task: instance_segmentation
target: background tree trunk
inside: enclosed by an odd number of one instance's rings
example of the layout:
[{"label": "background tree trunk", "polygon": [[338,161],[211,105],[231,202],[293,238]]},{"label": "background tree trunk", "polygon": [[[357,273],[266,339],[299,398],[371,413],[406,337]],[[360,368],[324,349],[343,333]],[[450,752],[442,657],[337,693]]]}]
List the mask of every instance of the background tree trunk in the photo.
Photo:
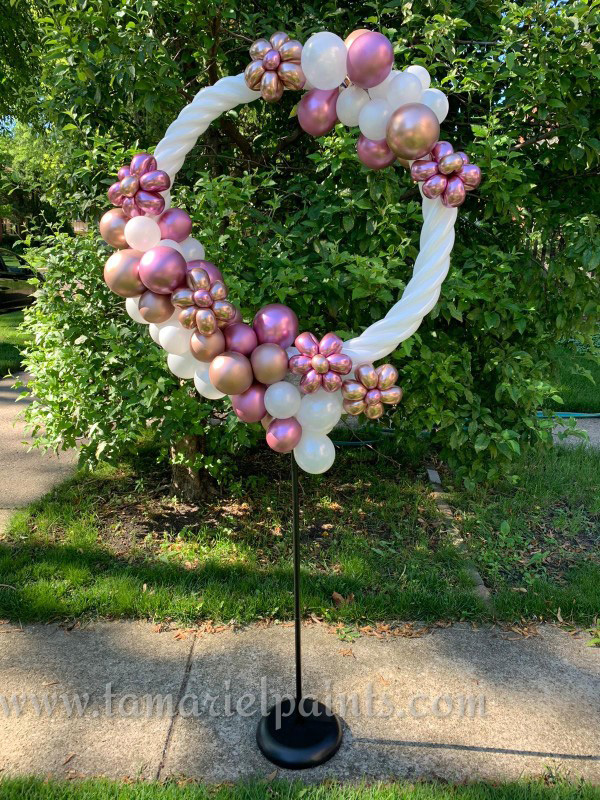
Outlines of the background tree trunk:
[{"label": "background tree trunk", "polygon": [[183,463],[172,463],[172,489],[176,496],[185,502],[193,504],[198,504],[213,496],[216,490],[215,482],[205,470],[201,474],[189,464],[193,463],[198,453],[202,452],[202,438],[194,435],[189,435],[182,438],[171,446],[171,457],[173,462],[180,461],[183,455]]}]

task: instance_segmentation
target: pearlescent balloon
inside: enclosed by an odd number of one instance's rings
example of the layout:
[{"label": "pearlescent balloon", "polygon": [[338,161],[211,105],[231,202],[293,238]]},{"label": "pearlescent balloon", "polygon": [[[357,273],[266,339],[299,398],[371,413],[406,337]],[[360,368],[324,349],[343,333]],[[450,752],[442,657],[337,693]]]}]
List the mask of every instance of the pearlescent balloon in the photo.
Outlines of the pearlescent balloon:
[{"label": "pearlescent balloon", "polygon": [[249,357],[253,350],[257,347],[258,343],[256,335],[252,327],[244,323],[234,323],[226,326],[223,330],[227,350],[239,352]]},{"label": "pearlescent balloon", "polygon": [[144,252],[158,245],[161,239],[161,232],[157,223],[152,219],[146,216],[141,216],[129,219],[125,227],[125,238],[129,247]]},{"label": "pearlescent balloon", "polygon": [[337,99],[336,108],[336,113],[339,120],[343,124],[349,127],[353,127],[358,125],[359,115],[362,109],[369,101],[369,95],[365,90],[357,86],[351,85],[340,93]]},{"label": "pearlescent balloon", "polygon": [[357,142],[357,153],[360,160],[367,167],[374,170],[379,170],[387,167],[394,163],[396,159],[395,155],[388,146],[385,138],[378,140],[373,140],[366,138],[362,133]]},{"label": "pearlescent balloon", "polygon": [[378,99],[376,100],[371,100],[366,104],[362,108],[359,115],[359,127],[362,134],[367,138],[373,140],[380,140],[386,137],[387,124],[393,110],[386,100]]},{"label": "pearlescent balloon", "polygon": [[163,239],[170,239],[182,244],[189,236],[192,229],[192,221],[189,215],[181,209],[175,208],[171,208],[163,213],[160,218],[158,223],[161,233]]},{"label": "pearlescent balloon", "polygon": [[424,91],[430,88],[431,79],[428,70],[424,67],[420,65],[413,65],[409,67],[405,70],[409,73],[414,74],[420,80],[423,92]]},{"label": "pearlescent balloon", "polygon": [[281,453],[287,453],[292,451],[300,442],[302,435],[302,428],[300,424],[294,417],[284,419],[278,419],[272,420],[268,427],[266,439],[268,446],[275,451]]},{"label": "pearlescent balloon", "polygon": [[218,328],[215,332],[208,336],[197,332],[193,332],[190,343],[190,348],[193,355],[198,361],[207,362],[211,362],[218,355],[225,351],[225,343],[224,336]]},{"label": "pearlescent balloon", "polygon": [[304,395],[301,400],[300,409],[295,415],[305,431],[312,431],[323,432],[333,427],[340,420],[342,408],[342,397],[340,392],[329,392],[319,388],[316,392]]},{"label": "pearlescent balloon", "polygon": [[368,32],[358,37],[348,48],[347,67],[348,76],[352,82],[363,88],[368,89],[377,85],[384,81],[391,71],[394,59],[393,48],[390,41],[382,34],[378,32]]},{"label": "pearlescent balloon", "polygon": [[299,467],[309,474],[321,474],[325,472],[332,466],[335,459],[335,448],[332,442],[326,434],[309,431],[303,431],[302,436],[300,441],[293,451],[295,459]]},{"label": "pearlescent balloon", "polygon": [[214,358],[210,364],[209,373],[211,383],[220,391],[230,395],[243,394],[253,384],[253,373],[249,359],[242,354],[231,351],[226,351]]},{"label": "pearlescent balloon", "polygon": [[388,94],[392,80],[398,75],[402,73],[393,69],[388,76],[379,84],[373,87],[368,90],[369,97],[372,99],[382,99],[387,100]]},{"label": "pearlescent balloon", "polygon": [[336,88],[331,90],[312,89],[303,95],[297,107],[297,113],[298,121],[303,130],[315,137],[319,137],[331,131],[337,122],[336,108],[339,92]]},{"label": "pearlescent balloon", "polygon": [[389,85],[387,95],[387,100],[393,110],[409,103],[417,102],[421,102],[422,88],[421,84],[417,76],[408,72],[401,72],[392,78]]},{"label": "pearlescent balloon", "polygon": [[140,296],[138,307],[140,315],[148,322],[157,324],[167,322],[173,315],[174,309],[169,296],[157,294],[147,290]]},{"label": "pearlescent balloon", "polygon": [[334,33],[324,31],[312,35],[305,43],[302,49],[301,62],[302,72],[316,89],[328,90],[336,88],[343,82],[346,75],[347,48],[342,39]]},{"label": "pearlescent balloon", "polygon": [[124,231],[126,225],[129,219],[125,213],[119,208],[113,208],[106,212],[102,217],[99,224],[100,235],[110,246],[120,249],[127,247],[127,243]]},{"label": "pearlescent balloon", "polygon": [[139,271],[140,279],[147,288],[158,294],[170,294],[185,282],[186,270],[186,263],[184,257],[173,248],[160,245],[150,249],[143,254],[140,260]]},{"label": "pearlescent balloon", "polygon": [[264,404],[265,386],[255,381],[245,392],[231,396],[232,406],[236,415],[241,421],[249,424],[259,422],[263,419],[267,412]]},{"label": "pearlescent balloon", "polygon": [[186,261],[203,260],[205,257],[205,250],[202,244],[191,236],[180,243],[180,249]]},{"label": "pearlescent balloon", "polygon": [[298,333],[298,319],[293,310],[283,304],[275,303],[263,307],[256,314],[253,321],[253,327],[260,345],[269,342],[277,344],[284,349],[292,345]]},{"label": "pearlescent balloon", "polygon": [[252,368],[256,379],[263,384],[269,385],[282,381],[288,370],[288,357],[286,351],[278,345],[273,343],[265,343],[257,346],[253,351],[250,357]]},{"label": "pearlescent balloon", "polygon": [[160,247],[161,246],[169,247],[175,250],[179,253],[183,255],[182,247],[181,243],[175,241],[171,239],[162,239],[159,243]]},{"label": "pearlescent balloon", "polygon": [[285,381],[283,381],[270,385],[265,392],[265,404],[266,410],[272,417],[281,419],[294,416],[297,414],[301,404],[301,396],[297,387],[293,384]]},{"label": "pearlescent balloon", "polygon": [[214,400],[220,399],[226,396],[226,395],[218,390],[209,382],[207,382],[198,377],[196,372],[193,377],[196,390],[199,394],[207,399]]},{"label": "pearlescent balloon", "polygon": [[429,88],[421,94],[420,102],[432,109],[441,124],[447,116],[449,109],[449,103],[445,94],[438,89]]},{"label": "pearlescent balloon", "polygon": [[193,378],[196,364],[195,360],[191,354],[180,355],[170,354],[167,357],[167,365],[171,372],[179,378],[183,380],[189,380]]},{"label": "pearlescent balloon", "polygon": [[439,138],[440,127],[438,119],[431,109],[420,103],[413,103],[402,106],[392,113],[388,123],[386,139],[389,147],[398,157],[410,160],[419,159],[429,153]]},{"label": "pearlescent balloon", "polygon": [[126,299],[125,305],[127,314],[136,322],[139,324],[150,324],[142,316],[139,311],[139,303],[140,297],[131,297]]},{"label": "pearlescent balloon", "polygon": [[159,333],[159,345],[169,353],[177,355],[183,355],[190,351],[190,343],[192,332],[181,326],[178,322],[168,324],[162,327]]},{"label": "pearlescent balloon", "polygon": [[142,282],[139,273],[139,266],[142,253],[131,249],[123,249],[112,254],[107,261],[104,268],[104,279],[106,283],[113,292],[123,297],[133,297],[141,295],[145,290],[145,286]]}]

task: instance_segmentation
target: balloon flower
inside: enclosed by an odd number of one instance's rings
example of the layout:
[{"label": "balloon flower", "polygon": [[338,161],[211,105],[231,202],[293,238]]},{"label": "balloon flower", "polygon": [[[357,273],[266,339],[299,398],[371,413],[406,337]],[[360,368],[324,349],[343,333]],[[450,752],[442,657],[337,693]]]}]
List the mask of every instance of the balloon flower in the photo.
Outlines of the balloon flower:
[{"label": "balloon flower", "polygon": [[156,216],[162,214],[166,203],[160,193],[170,188],[171,182],[169,175],[164,170],[158,170],[156,160],[153,156],[146,153],[141,153],[133,156],[130,165],[121,167],[118,172],[118,181],[110,186],[107,196],[113,205],[121,207],[126,216],[133,217],[148,215]]},{"label": "balloon flower", "polygon": [[311,333],[305,332],[296,337],[294,344],[299,351],[299,355],[292,356],[289,361],[289,368],[292,373],[302,376],[300,382],[300,391],[305,394],[310,394],[322,387],[326,392],[334,392],[342,388],[342,376],[351,372],[352,364],[351,358],[342,352],[343,342],[338,336],[332,333],[327,333],[320,341]]},{"label": "balloon flower", "polygon": [[248,87],[253,90],[260,90],[262,98],[268,102],[275,102],[281,99],[284,89],[301,90],[305,83],[305,77],[301,65],[302,45],[299,41],[293,40],[284,32],[276,32],[268,40],[263,38],[254,42],[249,50],[252,60],[245,70],[245,80]]},{"label": "balloon flower", "polygon": [[398,371],[390,364],[384,364],[375,369],[372,364],[365,364],[356,368],[355,372],[356,380],[349,379],[344,381],[342,387],[343,406],[346,412],[354,417],[362,413],[370,419],[377,419],[384,414],[384,404],[395,405],[402,399],[403,393],[401,388],[395,384],[398,378]]},{"label": "balloon flower", "polygon": [[411,167],[411,177],[417,182],[423,182],[423,194],[431,199],[441,196],[442,203],[448,207],[458,207],[464,202],[467,191],[471,191],[478,187],[482,178],[481,169],[474,164],[470,163],[468,156],[463,152],[455,152],[451,144],[445,141],[439,141],[432,149],[431,153],[432,159],[415,160]]},{"label": "balloon flower", "polygon": [[222,280],[211,280],[207,271],[200,267],[194,267],[186,273],[186,286],[177,288],[171,296],[171,302],[175,307],[180,309],[178,318],[183,327],[190,329],[197,328],[200,333],[206,336],[214,334],[218,328],[232,321],[236,315],[236,307],[226,299],[227,295],[227,288]]}]

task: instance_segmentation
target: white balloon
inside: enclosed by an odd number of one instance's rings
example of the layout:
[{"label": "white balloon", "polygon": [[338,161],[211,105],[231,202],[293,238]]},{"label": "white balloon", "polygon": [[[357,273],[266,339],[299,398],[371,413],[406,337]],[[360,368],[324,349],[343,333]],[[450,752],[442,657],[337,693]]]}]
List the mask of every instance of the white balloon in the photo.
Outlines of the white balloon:
[{"label": "white balloon", "polygon": [[225,394],[216,389],[212,383],[202,380],[198,375],[196,370],[194,377],[194,385],[199,394],[208,399],[217,400],[225,396]]},{"label": "white balloon", "polygon": [[293,450],[295,459],[299,467],[309,474],[320,474],[326,472],[332,465],[335,459],[335,448],[332,442],[327,435],[320,433],[309,431],[304,431],[299,443]]},{"label": "white balloon", "polygon": [[369,139],[374,140],[380,140],[385,138],[387,126],[392,109],[387,100],[378,99],[376,100],[371,100],[363,106],[359,114],[359,127],[362,134]]},{"label": "white balloon", "polygon": [[203,260],[205,257],[205,250],[201,243],[192,237],[189,237],[179,244],[179,250],[188,262],[195,260]]},{"label": "white balloon", "polygon": [[335,34],[330,32],[320,32],[310,36],[302,48],[301,63],[302,69],[306,77],[316,89],[333,89],[343,82],[346,76],[347,49],[343,40]]},{"label": "white balloon", "polygon": [[387,95],[391,82],[396,76],[400,74],[400,71],[396,70],[392,70],[388,76],[379,84],[369,89],[368,93],[371,99],[387,99]]},{"label": "white balloon", "polygon": [[158,244],[161,246],[164,246],[172,248],[176,250],[183,255],[182,247],[182,243],[180,243],[170,239],[161,239]]},{"label": "white balloon", "polygon": [[160,330],[164,327],[177,321],[177,316],[179,312],[179,309],[175,309],[175,310],[169,319],[164,321],[160,323],[150,323],[148,328],[151,338],[159,345],[159,336]]},{"label": "white balloon", "polygon": [[167,364],[171,372],[179,378],[186,380],[193,379],[197,363],[197,361],[191,353],[184,355],[169,354],[167,357]]},{"label": "white balloon", "polygon": [[407,68],[406,72],[411,73],[417,76],[420,81],[423,91],[428,89],[430,85],[431,81],[430,75],[426,68],[420,65],[413,65]]},{"label": "white balloon", "polygon": [[161,239],[161,233],[160,228],[155,220],[147,216],[132,217],[126,224],[124,231],[125,238],[130,248],[143,252],[158,245]]},{"label": "white balloon", "polygon": [[432,109],[436,115],[440,123],[444,122],[449,110],[449,103],[445,94],[438,89],[430,88],[422,93],[420,102]]},{"label": "white balloon", "polygon": [[338,98],[336,106],[336,112],[339,120],[345,125],[349,127],[357,126],[360,112],[364,105],[369,102],[369,95],[365,90],[357,86],[352,85],[341,92]]},{"label": "white balloon", "polygon": [[154,342],[159,343],[159,335],[160,329],[158,325],[154,323],[150,323],[148,329],[150,335]]},{"label": "white balloon", "polygon": [[178,355],[183,355],[189,352],[192,331],[185,328],[178,321],[164,326],[159,329],[158,342],[168,353]]},{"label": "white balloon", "polygon": [[268,413],[275,418],[280,419],[285,419],[296,415],[300,408],[301,402],[301,395],[298,389],[294,384],[284,381],[280,381],[267,387],[264,397],[265,407]]},{"label": "white balloon", "polygon": [[198,362],[196,366],[195,375],[195,381],[197,377],[197,379],[203,383],[210,383],[210,379],[209,374],[210,363],[204,362]]},{"label": "white balloon", "polygon": [[394,110],[405,104],[416,102],[420,102],[422,91],[422,86],[419,77],[406,71],[398,74],[390,83],[388,88],[387,99],[389,103]]},{"label": "white balloon", "polygon": [[139,311],[139,305],[140,297],[132,297],[126,299],[125,307],[128,314],[134,321],[140,324],[149,324],[142,316]]},{"label": "white balloon", "polygon": [[323,433],[337,423],[341,417],[342,407],[342,401],[341,392],[327,392],[321,388],[315,392],[302,397],[299,411],[296,413],[296,417],[302,426],[303,430]]}]

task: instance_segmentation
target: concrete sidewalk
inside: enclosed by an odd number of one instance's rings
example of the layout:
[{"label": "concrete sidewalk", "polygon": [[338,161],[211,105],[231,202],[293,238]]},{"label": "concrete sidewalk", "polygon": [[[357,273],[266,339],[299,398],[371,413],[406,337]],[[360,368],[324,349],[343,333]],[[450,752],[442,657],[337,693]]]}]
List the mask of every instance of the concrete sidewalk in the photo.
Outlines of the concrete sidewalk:
[{"label": "concrete sidewalk", "polygon": [[[35,449],[28,452],[25,442],[28,438],[25,433],[23,421],[17,418],[30,399],[16,402],[22,391],[11,388],[16,378],[6,378],[0,381],[0,473],[3,477],[0,483],[0,533],[15,509],[24,507],[36,500],[71,474],[77,462],[77,451],[70,451],[57,456],[53,454],[45,454]],[[25,380],[25,374],[18,376]]]},{"label": "concrete sidewalk", "polygon": [[[322,623],[304,626],[305,691],[340,710],[340,694],[346,697],[344,742],[338,754],[327,765],[298,774],[277,769],[263,758],[254,743],[264,680],[269,704],[275,692],[286,693],[293,687],[293,628],[287,625],[261,626],[211,633],[161,631],[146,622],[101,623],[69,631],[54,625],[19,627],[7,624],[0,626],[0,775],[24,774],[161,778],[186,775],[209,783],[277,775],[317,782],[327,777],[353,782],[361,778],[436,778],[450,781],[515,779],[525,775],[538,776],[548,769],[600,783],[600,651],[586,646],[587,634],[573,636],[553,626],[540,626],[539,635],[528,638],[493,627],[475,630],[466,625],[438,628],[417,637],[380,639],[367,636],[345,643]],[[171,696],[175,713],[162,716],[148,711],[147,694]],[[61,695],[72,703],[74,692],[90,699],[84,714],[68,717]],[[51,717],[43,710],[44,692],[50,703],[56,694],[58,703]],[[22,713],[17,717],[11,695],[21,698]],[[32,696],[43,706],[38,716]]]}]

